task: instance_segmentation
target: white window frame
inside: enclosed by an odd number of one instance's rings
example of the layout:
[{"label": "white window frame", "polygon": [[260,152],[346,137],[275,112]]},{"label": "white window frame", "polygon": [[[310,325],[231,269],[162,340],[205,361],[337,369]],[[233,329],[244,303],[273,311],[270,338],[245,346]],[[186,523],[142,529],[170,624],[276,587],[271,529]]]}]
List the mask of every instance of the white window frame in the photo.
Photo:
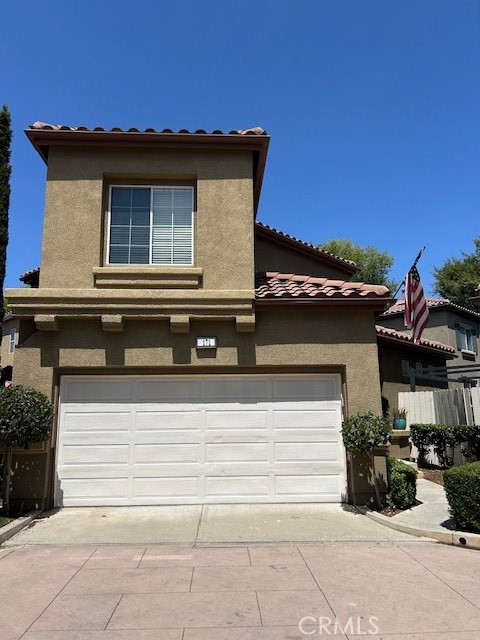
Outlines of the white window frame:
[{"label": "white window frame", "polygon": [[11,328],[9,334],[9,354],[13,354],[15,350],[16,344],[16,335],[17,333],[15,328]]},{"label": "white window frame", "polygon": [[[172,267],[193,266],[195,261],[194,205],[195,201],[195,188],[190,185],[180,185],[118,184],[113,184],[109,186],[109,199],[107,217],[108,221],[107,226],[106,258],[105,263],[108,266],[113,266],[123,268],[131,266],[160,268],[165,267]],[[149,263],[110,263],[111,216],[112,190],[115,188],[146,189],[150,189],[150,230]],[[152,243],[153,237],[153,188],[189,189],[192,193],[191,233],[192,260],[188,263],[152,263],[152,257],[153,247]],[[172,243],[172,251],[173,249],[173,241]]]}]

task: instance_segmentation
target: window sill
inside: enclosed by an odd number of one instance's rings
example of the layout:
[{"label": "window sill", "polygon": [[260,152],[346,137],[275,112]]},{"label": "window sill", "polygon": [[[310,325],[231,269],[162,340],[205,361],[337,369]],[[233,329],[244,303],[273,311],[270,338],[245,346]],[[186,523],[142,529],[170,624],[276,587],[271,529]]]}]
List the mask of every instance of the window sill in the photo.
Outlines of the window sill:
[{"label": "window sill", "polygon": [[202,280],[203,269],[198,267],[190,266],[126,266],[117,265],[93,268],[94,283],[96,288],[123,288],[156,289],[200,288]]},{"label": "window sill", "polygon": [[462,358],[468,360],[475,360],[476,356],[476,354],[474,351],[463,349],[461,349]]}]

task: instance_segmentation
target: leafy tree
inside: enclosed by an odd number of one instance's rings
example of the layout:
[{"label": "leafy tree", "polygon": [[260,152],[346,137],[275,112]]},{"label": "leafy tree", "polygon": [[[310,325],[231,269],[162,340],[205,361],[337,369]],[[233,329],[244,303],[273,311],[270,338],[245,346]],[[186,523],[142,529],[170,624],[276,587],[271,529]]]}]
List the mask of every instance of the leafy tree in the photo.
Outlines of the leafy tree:
[{"label": "leafy tree", "polygon": [[12,472],[12,448],[20,446],[27,448],[29,444],[43,441],[50,437],[53,419],[52,407],[47,397],[38,391],[19,385],[0,388],[0,447],[4,447],[3,462],[3,511],[5,515],[9,515],[10,505],[10,488]]},{"label": "leafy tree", "polygon": [[8,216],[10,196],[10,177],[11,173],[10,156],[10,151],[12,135],[11,124],[11,118],[8,108],[5,104],[0,112],[0,325],[2,321],[5,313],[5,305],[3,297],[3,287],[6,269],[6,252],[8,241]]},{"label": "leafy tree", "polygon": [[433,274],[435,279],[434,286],[434,292],[439,295],[449,299],[454,303],[467,308],[475,308],[470,298],[476,295],[476,289],[480,283],[480,235],[474,239],[475,251],[470,254],[462,252],[461,258],[451,258],[446,261],[443,266],[434,268]]},{"label": "leafy tree", "polygon": [[352,241],[345,239],[333,239],[323,245],[319,245],[318,248],[329,252],[346,259],[354,261],[361,270],[351,278],[352,281],[383,285],[393,292],[399,284],[389,278],[389,272],[394,262],[393,257],[387,252],[383,252],[371,245],[364,247],[352,243]]}]

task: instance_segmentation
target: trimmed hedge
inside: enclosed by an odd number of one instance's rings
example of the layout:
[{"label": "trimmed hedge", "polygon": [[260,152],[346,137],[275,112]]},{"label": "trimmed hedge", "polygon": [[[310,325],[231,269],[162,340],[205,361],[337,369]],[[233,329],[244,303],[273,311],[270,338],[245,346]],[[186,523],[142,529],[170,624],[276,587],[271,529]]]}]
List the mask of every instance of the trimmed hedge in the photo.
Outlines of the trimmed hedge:
[{"label": "trimmed hedge", "polygon": [[449,469],[443,472],[445,490],[449,505],[451,516],[457,529],[471,532],[480,533],[480,462],[473,462]]},{"label": "trimmed hedge", "polygon": [[400,509],[407,509],[414,505],[416,498],[416,492],[417,470],[401,461],[392,457],[387,457],[387,466],[389,489],[387,496],[387,502],[390,507]]},{"label": "trimmed hedge", "polygon": [[434,453],[437,455],[440,465],[445,468],[450,468],[453,464],[454,449],[459,446],[462,454],[469,460],[480,460],[480,426],[476,425],[419,424],[414,424],[410,427],[412,441],[419,451],[419,462],[421,466],[424,463],[429,447],[433,447]]},{"label": "trimmed hedge", "polygon": [[391,426],[387,418],[378,416],[370,412],[366,414],[357,414],[347,417],[343,424],[341,432],[345,448],[349,451],[356,453],[364,453],[372,451],[377,445],[388,444],[391,433]]}]

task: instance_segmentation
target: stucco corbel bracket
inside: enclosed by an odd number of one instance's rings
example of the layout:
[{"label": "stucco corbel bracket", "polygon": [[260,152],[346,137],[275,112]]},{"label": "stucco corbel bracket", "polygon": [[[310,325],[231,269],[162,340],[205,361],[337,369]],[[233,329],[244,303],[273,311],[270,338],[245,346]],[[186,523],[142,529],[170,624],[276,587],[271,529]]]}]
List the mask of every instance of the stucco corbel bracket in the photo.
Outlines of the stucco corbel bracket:
[{"label": "stucco corbel bracket", "polygon": [[251,333],[255,331],[255,316],[237,316],[235,319],[235,327],[237,333]]},{"label": "stucco corbel bracket", "polygon": [[58,331],[59,329],[58,320],[57,316],[53,315],[45,315],[41,314],[39,315],[35,315],[34,318],[35,324],[38,330],[43,331]]},{"label": "stucco corbel bracket", "polygon": [[171,332],[176,333],[190,333],[190,319],[188,315],[172,315],[170,318],[170,328]]},{"label": "stucco corbel bracket", "polygon": [[124,329],[123,317],[120,315],[102,315],[101,317],[102,327],[105,332],[122,332]]}]

